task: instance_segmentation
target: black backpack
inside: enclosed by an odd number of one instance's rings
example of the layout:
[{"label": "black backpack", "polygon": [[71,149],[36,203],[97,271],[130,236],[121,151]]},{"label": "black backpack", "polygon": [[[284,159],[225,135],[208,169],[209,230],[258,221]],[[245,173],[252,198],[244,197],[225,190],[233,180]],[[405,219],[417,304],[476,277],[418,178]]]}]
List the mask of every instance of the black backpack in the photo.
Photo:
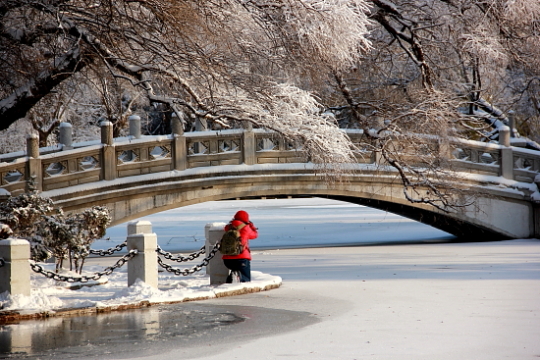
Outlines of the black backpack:
[{"label": "black backpack", "polygon": [[244,249],[244,247],[241,242],[240,231],[246,224],[242,224],[235,228],[231,223],[229,226],[229,230],[224,233],[220,242],[220,252],[224,255],[238,255],[242,253]]}]

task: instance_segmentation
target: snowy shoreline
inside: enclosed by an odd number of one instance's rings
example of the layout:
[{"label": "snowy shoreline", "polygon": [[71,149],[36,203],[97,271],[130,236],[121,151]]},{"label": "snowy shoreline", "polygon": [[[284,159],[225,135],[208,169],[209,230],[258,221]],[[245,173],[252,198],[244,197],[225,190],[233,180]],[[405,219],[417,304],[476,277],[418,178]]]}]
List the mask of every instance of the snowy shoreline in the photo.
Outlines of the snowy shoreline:
[{"label": "snowy shoreline", "polygon": [[[127,288],[127,269],[124,267],[112,274],[107,278],[83,284],[77,283],[58,282],[38,274],[32,274],[32,292],[30,296],[17,295],[13,296],[6,292],[0,295],[0,324],[10,323],[25,320],[67,316],[91,315],[159,305],[201,300],[265,291],[281,287],[282,279],[278,276],[273,276],[256,271],[252,272],[252,282],[244,283],[213,285],[209,285],[209,276],[204,274],[197,274],[181,278],[167,273],[160,273],[159,289],[153,288],[140,281]],[[99,271],[102,265],[92,265],[86,267],[86,272]]]}]

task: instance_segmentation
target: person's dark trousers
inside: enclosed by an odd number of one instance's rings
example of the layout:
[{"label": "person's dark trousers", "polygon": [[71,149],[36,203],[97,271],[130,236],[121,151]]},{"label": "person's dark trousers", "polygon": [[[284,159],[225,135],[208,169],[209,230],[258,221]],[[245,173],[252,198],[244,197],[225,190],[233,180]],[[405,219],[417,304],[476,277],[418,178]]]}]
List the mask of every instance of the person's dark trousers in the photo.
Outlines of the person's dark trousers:
[{"label": "person's dark trousers", "polygon": [[[240,274],[240,282],[251,282],[250,264],[250,260],[246,259],[224,259],[224,263],[226,267],[232,271],[238,271]],[[232,283],[232,274],[229,274],[226,281],[228,283]]]}]

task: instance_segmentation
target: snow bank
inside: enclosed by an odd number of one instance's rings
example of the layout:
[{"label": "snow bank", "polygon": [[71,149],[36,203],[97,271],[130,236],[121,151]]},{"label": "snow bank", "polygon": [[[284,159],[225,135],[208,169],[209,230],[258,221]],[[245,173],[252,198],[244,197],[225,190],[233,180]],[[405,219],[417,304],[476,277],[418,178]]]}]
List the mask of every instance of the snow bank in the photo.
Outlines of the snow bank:
[{"label": "snow bank", "polygon": [[[104,277],[97,281],[85,283],[75,283],[59,282],[36,273],[32,273],[32,292],[30,296],[16,295],[12,296],[7,292],[0,294],[0,319],[3,312],[15,312],[27,314],[46,313],[50,316],[59,311],[88,308],[95,308],[101,310],[113,310],[120,307],[135,307],[143,302],[146,306],[150,304],[171,303],[213,298],[267,290],[279,287],[283,280],[279,277],[252,271],[252,282],[234,284],[210,285],[209,275],[203,274],[195,274],[185,277],[167,273],[159,273],[159,289],[154,288],[138,279],[131,287],[127,287],[127,265],[112,273],[108,278]],[[85,266],[85,275],[104,270],[102,265]],[[53,264],[43,264],[48,271],[53,271]]]}]

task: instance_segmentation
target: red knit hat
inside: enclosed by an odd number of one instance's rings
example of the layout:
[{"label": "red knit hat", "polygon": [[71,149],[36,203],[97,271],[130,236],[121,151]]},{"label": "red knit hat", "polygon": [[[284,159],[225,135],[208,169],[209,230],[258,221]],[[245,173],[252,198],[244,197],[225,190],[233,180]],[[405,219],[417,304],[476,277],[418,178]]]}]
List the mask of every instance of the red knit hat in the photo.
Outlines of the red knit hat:
[{"label": "red knit hat", "polygon": [[240,210],[235,214],[234,219],[237,220],[241,221],[245,223],[249,223],[249,215],[246,211]]}]

